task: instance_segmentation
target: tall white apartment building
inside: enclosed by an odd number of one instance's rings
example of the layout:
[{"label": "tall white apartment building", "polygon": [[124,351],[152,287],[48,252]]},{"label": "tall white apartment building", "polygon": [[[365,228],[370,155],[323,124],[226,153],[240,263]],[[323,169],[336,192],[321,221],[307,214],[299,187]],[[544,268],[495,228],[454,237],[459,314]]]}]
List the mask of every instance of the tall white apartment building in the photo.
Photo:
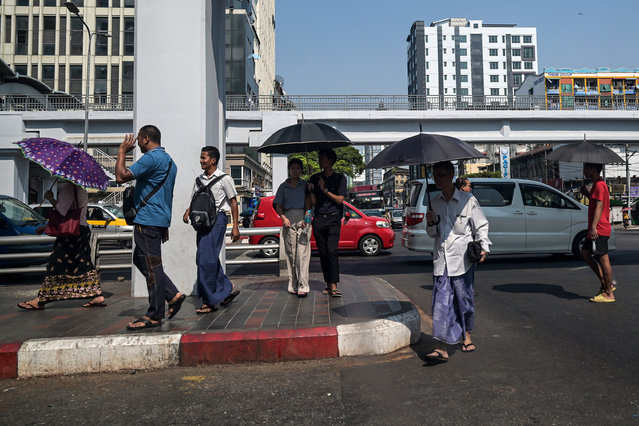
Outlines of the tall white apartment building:
[{"label": "tall white apartment building", "polygon": [[439,95],[512,96],[528,74],[537,74],[538,66],[537,35],[535,27],[518,27],[513,24],[486,24],[481,20],[470,20],[466,18],[448,18],[430,23],[430,27],[425,27],[423,21],[414,21],[407,39],[408,95]]},{"label": "tall white apartment building", "polygon": [[[70,93],[76,96],[85,95],[87,56],[89,37],[79,18],[71,14],[60,0],[3,0],[0,4],[0,57],[12,68],[21,75],[27,75],[40,80],[54,90]],[[73,0],[91,31],[108,32],[112,37],[93,36],[89,95],[105,96],[133,95],[134,41],[134,0]]]}]

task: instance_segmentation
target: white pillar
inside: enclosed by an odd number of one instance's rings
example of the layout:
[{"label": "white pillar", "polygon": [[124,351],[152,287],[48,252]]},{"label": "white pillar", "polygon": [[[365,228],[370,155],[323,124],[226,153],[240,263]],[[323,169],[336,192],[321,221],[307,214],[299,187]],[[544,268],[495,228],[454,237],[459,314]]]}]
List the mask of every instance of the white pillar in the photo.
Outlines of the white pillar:
[{"label": "white pillar", "polygon": [[[180,291],[190,294],[194,292],[196,283],[195,244],[195,233],[191,227],[182,222],[182,216],[189,204],[194,178],[201,173],[199,158],[201,147],[208,145],[217,146],[222,154],[220,167],[224,167],[225,140],[224,101],[224,79],[225,13],[223,0],[193,0],[178,2],[171,0],[138,0],[136,4],[134,126],[136,132],[142,126],[148,124],[156,125],[162,133],[162,144],[173,159],[178,169],[173,201],[173,214],[169,241],[163,245],[163,263],[166,271]],[[135,268],[132,280],[132,296],[146,296],[147,292],[144,278]]]}]

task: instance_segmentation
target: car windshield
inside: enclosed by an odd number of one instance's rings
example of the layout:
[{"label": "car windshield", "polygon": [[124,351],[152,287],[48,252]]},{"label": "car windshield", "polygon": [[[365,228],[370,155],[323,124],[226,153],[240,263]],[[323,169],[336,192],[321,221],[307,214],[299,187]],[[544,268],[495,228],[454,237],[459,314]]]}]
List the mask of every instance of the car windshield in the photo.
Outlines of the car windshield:
[{"label": "car windshield", "polygon": [[402,217],[403,211],[401,210],[396,210],[392,212],[392,216],[395,217]]},{"label": "car windshield", "polygon": [[35,225],[46,222],[46,219],[41,215],[29,207],[18,200],[10,198],[0,199],[0,212],[6,216],[15,226]]},{"label": "car windshield", "polygon": [[118,218],[123,219],[124,219],[124,214],[120,207],[119,207],[115,205],[104,205],[103,208],[111,213]]}]

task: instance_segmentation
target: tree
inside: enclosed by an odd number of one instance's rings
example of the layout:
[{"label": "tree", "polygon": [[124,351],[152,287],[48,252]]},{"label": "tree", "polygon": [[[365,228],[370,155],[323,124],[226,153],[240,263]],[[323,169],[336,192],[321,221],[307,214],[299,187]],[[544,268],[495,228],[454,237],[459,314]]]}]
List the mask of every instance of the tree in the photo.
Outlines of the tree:
[{"label": "tree", "polygon": [[[333,167],[334,171],[338,173],[342,173],[352,178],[359,174],[364,170],[365,164],[362,156],[358,150],[351,146],[347,146],[334,149],[337,155],[337,161]],[[316,151],[312,152],[294,154],[290,157],[300,159],[304,165],[303,171],[304,169],[303,179],[308,179],[309,175],[306,173],[308,169],[307,158],[311,168],[311,174],[319,172],[320,168],[318,162],[318,155]]]}]

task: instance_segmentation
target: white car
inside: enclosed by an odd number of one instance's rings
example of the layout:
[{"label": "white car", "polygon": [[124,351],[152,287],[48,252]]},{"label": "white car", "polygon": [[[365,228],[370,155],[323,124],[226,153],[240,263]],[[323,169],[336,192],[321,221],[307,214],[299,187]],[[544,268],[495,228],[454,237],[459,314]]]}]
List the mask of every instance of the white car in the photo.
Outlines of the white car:
[{"label": "white car", "polygon": [[[587,234],[587,207],[566,196],[552,187],[536,181],[517,179],[483,178],[471,178],[472,192],[482,208],[489,222],[489,237],[492,243],[491,254],[571,253],[578,257]],[[426,233],[425,215],[428,203],[425,180],[421,179],[409,182],[409,197],[407,207],[405,208],[401,242],[403,246],[411,250],[432,253],[434,242]],[[431,179],[428,185],[431,197],[439,193]],[[608,243],[610,252],[615,249],[614,230]]]}]

